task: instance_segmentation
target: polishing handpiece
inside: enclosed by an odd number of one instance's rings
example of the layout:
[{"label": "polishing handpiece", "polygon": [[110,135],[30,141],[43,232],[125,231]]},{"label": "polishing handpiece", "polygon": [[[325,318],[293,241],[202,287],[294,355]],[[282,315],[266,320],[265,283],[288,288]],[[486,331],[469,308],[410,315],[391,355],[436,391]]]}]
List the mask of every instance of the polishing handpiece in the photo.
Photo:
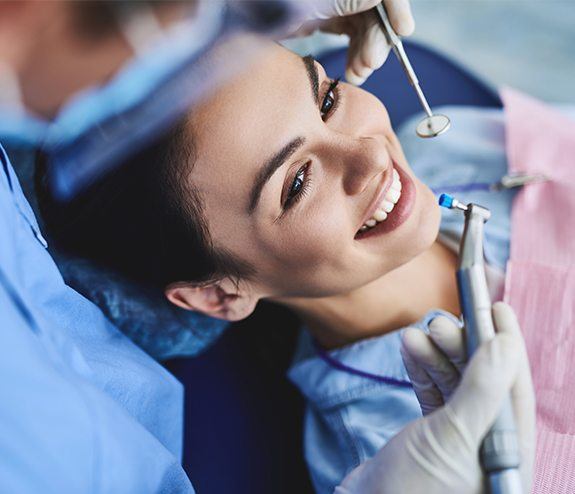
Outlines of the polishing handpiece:
[{"label": "polishing handpiece", "polygon": [[397,34],[391,25],[388,15],[383,2],[374,7],[381,22],[383,32],[404,70],[410,83],[413,87],[424,110],[427,116],[418,124],[416,131],[419,136],[424,138],[435,137],[443,133],[449,129],[450,125],[450,121],[447,116],[433,113],[421,88],[417,77],[404,49],[401,39]]},{"label": "polishing handpiece", "polygon": [[[473,203],[465,205],[456,199],[446,194],[442,194],[438,201],[441,206],[451,209],[458,209],[464,211],[465,221],[463,234],[460,245],[457,281],[460,304],[463,317],[466,335],[467,352],[470,357],[480,345],[494,337],[495,333],[491,310],[491,300],[486,279],[483,244],[484,226],[491,214],[488,209]],[[499,415],[483,440],[480,455],[483,468],[489,480],[490,492],[494,494],[521,494],[523,490],[519,472],[520,456],[516,427],[510,398],[506,398]]]}]

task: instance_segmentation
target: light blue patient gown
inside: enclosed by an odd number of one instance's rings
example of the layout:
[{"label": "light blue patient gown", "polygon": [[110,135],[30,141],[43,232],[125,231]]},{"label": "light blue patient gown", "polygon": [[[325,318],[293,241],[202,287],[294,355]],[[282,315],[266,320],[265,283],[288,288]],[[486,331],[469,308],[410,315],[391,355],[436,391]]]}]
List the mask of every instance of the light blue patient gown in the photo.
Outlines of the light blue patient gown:
[{"label": "light blue patient gown", "polygon": [[183,427],[183,388],[177,380],[115,328],[93,304],[65,285],[47,250],[33,213],[22,191],[4,150],[0,149],[0,493],[123,493],[194,493],[193,488],[181,466]]},{"label": "light blue patient gown", "polygon": [[[409,422],[422,415],[400,355],[401,328],[394,332],[361,341],[327,353],[335,362],[356,370],[374,375],[377,379],[354,374],[337,368],[320,357],[307,334],[303,332],[297,355],[289,372],[290,378],[308,400],[304,425],[305,433],[305,457],[318,494],[331,494],[347,473],[364,461],[371,457]],[[439,111],[451,117],[452,127],[448,133],[436,139],[422,140],[416,137],[414,131],[418,118],[406,123],[398,134],[409,163],[421,180],[433,188],[441,190],[441,186],[496,182],[507,173],[507,162],[505,157],[503,112],[499,110],[484,110],[452,106]],[[513,192],[474,191],[453,194],[465,202],[476,202],[491,208],[492,217],[486,226],[485,243],[485,257],[488,264],[503,272],[509,255],[510,215]],[[463,224],[460,212],[442,210],[441,233],[445,239],[455,239],[461,236]],[[428,323],[441,312],[433,310],[415,325],[426,331]]]}]

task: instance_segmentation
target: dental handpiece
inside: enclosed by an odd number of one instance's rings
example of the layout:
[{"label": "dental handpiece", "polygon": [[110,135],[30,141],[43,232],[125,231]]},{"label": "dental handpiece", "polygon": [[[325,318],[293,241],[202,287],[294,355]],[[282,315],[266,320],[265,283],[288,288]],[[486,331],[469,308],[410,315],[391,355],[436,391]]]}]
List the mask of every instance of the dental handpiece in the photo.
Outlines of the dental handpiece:
[{"label": "dental handpiece", "polygon": [[[464,230],[460,245],[457,281],[461,309],[464,321],[468,356],[471,356],[482,343],[494,337],[495,333],[491,310],[492,305],[486,281],[483,242],[485,222],[490,218],[490,210],[473,203],[465,205],[446,194],[442,194],[438,203],[445,208],[464,210],[465,218]],[[522,494],[523,490],[519,472],[520,454],[517,434],[510,396],[504,402],[499,415],[483,440],[480,453],[482,466],[489,480],[490,494]]]},{"label": "dental handpiece", "polygon": [[405,72],[410,83],[413,87],[422,106],[427,116],[419,123],[416,130],[418,135],[424,138],[435,137],[443,133],[449,129],[450,125],[450,121],[447,116],[433,113],[422,90],[417,77],[404,49],[401,39],[392,27],[383,2],[374,7],[381,21],[383,32],[388,42],[398,59]]}]

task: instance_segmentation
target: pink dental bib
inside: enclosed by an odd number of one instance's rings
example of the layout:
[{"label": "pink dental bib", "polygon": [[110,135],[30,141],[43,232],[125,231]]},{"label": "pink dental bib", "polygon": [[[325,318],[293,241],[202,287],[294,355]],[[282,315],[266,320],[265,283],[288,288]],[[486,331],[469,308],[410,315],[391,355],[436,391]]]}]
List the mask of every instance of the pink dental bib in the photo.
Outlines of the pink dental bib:
[{"label": "pink dental bib", "polygon": [[504,90],[502,94],[506,118],[506,146],[510,172],[544,173],[552,180],[546,183],[530,185],[518,193],[513,204],[510,260],[506,269],[505,299],[516,311],[524,334],[532,370],[537,402],[537,447],[533,489],[536,494],[575,494],[575,122],[545,105],[511,90]]}]

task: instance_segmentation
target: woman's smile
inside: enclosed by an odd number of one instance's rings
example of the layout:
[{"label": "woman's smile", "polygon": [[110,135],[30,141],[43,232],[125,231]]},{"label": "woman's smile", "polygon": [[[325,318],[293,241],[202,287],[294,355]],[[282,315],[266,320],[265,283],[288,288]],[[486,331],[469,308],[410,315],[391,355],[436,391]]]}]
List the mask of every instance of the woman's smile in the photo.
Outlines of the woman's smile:
[{"label": "woman's smile", "polygon": [[190,126],[194,130],[196,158],[188,179],[203,199],[203,212],[213,245],[254,268],[253,292],[265,297],[326,296],[354,291],[408,262],[432,245],[437,235],[440,215],[433,194],[412,174],[382,102],[367,92],[329,78],[321,66],[308,57],[303,59],[274,44],[262,60],[253,66],[249,76],[237,77],[194,113]]},{"label": "woman's smile", "polygon": [[410,176],[396,163],[392,160],[391,172],[385,172],[392,177],[387,177],[381,189],[376,195],[375,203],[370,208],[370,212],[355,237],[356,240],[362,240],[388,233],[396,229],[405,222],[412,212],[416,194],[416,188]]}]

